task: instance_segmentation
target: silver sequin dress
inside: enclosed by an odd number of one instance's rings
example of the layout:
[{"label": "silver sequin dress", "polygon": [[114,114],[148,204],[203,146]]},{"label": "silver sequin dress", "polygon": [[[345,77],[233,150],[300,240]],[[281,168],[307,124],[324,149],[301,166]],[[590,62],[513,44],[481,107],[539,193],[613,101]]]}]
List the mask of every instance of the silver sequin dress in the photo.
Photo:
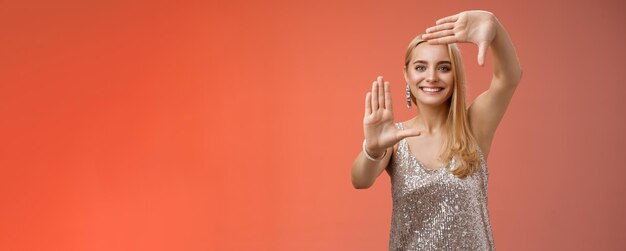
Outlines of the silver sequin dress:
[{"label": "silver sequin dress", "polygon": [[[393,206],[389,245],[389,250],[495,250],[487,206],[488,176],[488,169],[482,152],[479,150],[481,170],[463,179],[458,178],[449,172],[456,164],[455,158],[443,168],[435,170],[427,170],[410,152],[407,140],[403,139],[399,143],[398,149],[391,158],[387,171],[391,178]],[[396,123],[398,129],[403,129],[402,123]]]}]

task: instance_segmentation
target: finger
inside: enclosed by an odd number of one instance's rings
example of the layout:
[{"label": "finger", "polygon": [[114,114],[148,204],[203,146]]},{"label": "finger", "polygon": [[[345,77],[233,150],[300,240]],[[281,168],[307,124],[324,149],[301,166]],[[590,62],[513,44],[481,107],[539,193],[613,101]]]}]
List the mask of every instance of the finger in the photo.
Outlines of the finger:
[{"label": "finger", "polygon": [[371,92],[367,92],[365,100],[365,115],[371,115],[372,111],[371,104]]},{"label": "finger", "polygon": [[372,107],[372,112],[376,112],[378,108],[378,97],[377,99],[378,93],[377,83],[378,82],[374,81],[372,87],[371,97],[372,103],[371,109]]},{"label": "finger", "polygon": [[478,47],[479,47],[478,56],[478,63],[480,66],[484,66],[484,61],[489,44],[490,43],[485,42],[481,42],[483,43],[480,43]]},{"label": "finger", "polygon": [[378,97],[379,107],[383,109],[385,109],[384,91],[383,82],[383,78],[384,77],[380,76],[378,78]]},{"label": "finger", "polygon": [[392,110],[392,97],[390,89],[390,84],[389,82],[385,82],[384,84],[385,102],[385,109],[390,110]]},{"label": "finger", "polygon": [[430,33],[454,28],[455,23],[444,23],[444,24],[433,26],[426,29],[426,33]]},{"label": "finger", "polygon": [[453,30],[442,30],[444,31],[440,31],[427,34],[425,34],[421,37],[428,40],[435,39],[443,37],[455,35]]},{"label": "finger", "polygon": [[406,129],[402,130],[397,133],[397,137],[398,141],[408,137],[412,137],[421,135],[421,133],[418,129],[414,129]]},{"label": "finger", "polygon": [[454,36],[448,36],[439,38],[436,39],[428,40],[428,43],[431,44],[446,44],[459,42],[459,39]]},{"label": "finger", "polygon": [[436,23],[437,25],[450,22],[456,22],[458,20],[459,14],[455,14],[457,15],[454,15],[442,18],[436,21]]}]

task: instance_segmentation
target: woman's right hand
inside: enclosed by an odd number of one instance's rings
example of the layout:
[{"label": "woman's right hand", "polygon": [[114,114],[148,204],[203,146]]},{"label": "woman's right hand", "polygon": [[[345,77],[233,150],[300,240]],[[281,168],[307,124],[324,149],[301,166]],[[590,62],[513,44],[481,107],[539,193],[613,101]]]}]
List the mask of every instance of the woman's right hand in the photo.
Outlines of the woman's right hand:
[{"label": "woman's right hand", "polygon": [[404,138],[421,135],[418,129],[406,129],[402,130],[398,129],[394,123],[394,118],[392,106],[392,97],[390,89],[390,83],[383,80],[383,76],[379,76],[372,84],[372,91],[367,93],[365,103],[364,130],[367,152],[374,157],[379,157],[383,155],[387,148],[391,147]]}]

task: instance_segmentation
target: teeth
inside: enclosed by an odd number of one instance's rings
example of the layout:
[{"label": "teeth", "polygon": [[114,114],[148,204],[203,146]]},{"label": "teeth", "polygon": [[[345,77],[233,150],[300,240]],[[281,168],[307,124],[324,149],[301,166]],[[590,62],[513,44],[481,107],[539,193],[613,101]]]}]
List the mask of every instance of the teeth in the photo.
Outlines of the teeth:
[{"label": "teeth", "polygon": [[437,92],[441,90],[443,88],[428,88],[424,87],[422,88],[424,91],[433,92]]}]

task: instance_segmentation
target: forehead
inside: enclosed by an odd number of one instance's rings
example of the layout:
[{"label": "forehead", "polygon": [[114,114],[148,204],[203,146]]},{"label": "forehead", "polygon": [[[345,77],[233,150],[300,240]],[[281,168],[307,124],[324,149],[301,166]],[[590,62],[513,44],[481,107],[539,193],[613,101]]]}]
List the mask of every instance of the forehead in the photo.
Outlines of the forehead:
[{"label": "forehead", "polygon": [[431,61],[435,62],[440,61],[450,61],[450,56],[448,52],[448,48],[447,45],[431,45],[426,42],[420,44],[413,49],[411,56],[411,62],[418,60]]}]

